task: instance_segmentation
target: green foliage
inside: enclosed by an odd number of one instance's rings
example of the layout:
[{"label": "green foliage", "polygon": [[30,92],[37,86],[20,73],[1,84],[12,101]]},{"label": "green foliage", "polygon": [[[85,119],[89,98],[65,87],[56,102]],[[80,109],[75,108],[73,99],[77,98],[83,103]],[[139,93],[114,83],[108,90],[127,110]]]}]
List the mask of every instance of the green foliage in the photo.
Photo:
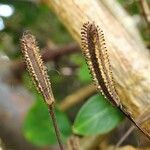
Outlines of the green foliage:
[{"label": "green foliage", "polygon": [[4,48],[4,50],[7,54],[9,57],[14,59],[20,57],[21,52],[20,54],[19,40],[24,30],[29,30],[37,37],[38,41],[39,44],[40,42],[40,47],[45,47],[49,41],[51,41],[55,43],[67,43],[72,41],[71,37],[67,32],[65,28],[60,22],[53,12],[50,9],[47,5],[41,4],[37,4],[33,2],[29,1],[17,1],[11,0],[13,1],[7,0],[1,0],[0,4],[7,4],[13,7],[15,11],[14,11],[13,15],[8,18],[3,18],[3,19],[5,26],[4,30],[2,30],[3,35],[3,39],[1,34],[1,40],[2,38],[1,44]]},{"label": "green foliage", "polygon": [[25,72],[23,75],[23,83],[27,89],[28,89],[33,93],[38,94],[37,90],[34,85],[32,80],[31,77],[30,77],[28,72]]},{"label": "green foliage", "polygon": [[147,44],[148,45],[150,45],[150,33],[149,28],[143,27],[141,25],[140,29],[141,33],[140,31],[141,35]]},{"label": "green foliage", "polygon": [[[36,97],[37,101],[36,102],[28,113],[25,120],[23,127],[23,131],[24,135],[28,141],[29,140],[32,143],[38,146],[43,146],[52,144],[56,144],[57,142],[54,130],[53,125],[48,112],[48,108],[46,106],[43,102],[43,98],[38,95]],[[58,125],[61,131],[63,140],[65,143],[66,138],[71,134],[71,129],[70,124],[65,114],[57,109],[54,111],[56,112],[56,116],[58,123]]]},{"label": "green foliage", "polygon": [[88,83],[91,82],[91,76],[90,76],[88,67],[86,63],[83,63],[78,72],[78,76],[80,81],[84,83]]},{"label": "green foliage", "polygon": [[90,76],[88,67],[85,60],[82,55],[76,55],[72,56],[72,58],[73,62],[80,66],[77,73],[78,78],[81,83],[86,84],[91,82],[92,80],[91,81],[91,76]]},{"label": "green foliage", "polygon": [[92,135],[103,134],[108,132],[115,128],[123,119],[124,118],[122,113],[116,108],[111,105],[104,97],[99,95],[94,95],[96,96],[91,97],[83,106],[80,110],[75,120],[73,128],[73,132],[77,134],[87,136]]},{"label": "green foliage", "polygon": [[119,3],[124,6],[125,10],[126,8],[128,12],[132,15],[136,15],[140,13],[140,8],[139,10],[138,2],[137,1],[125,0],[118,0]]}]

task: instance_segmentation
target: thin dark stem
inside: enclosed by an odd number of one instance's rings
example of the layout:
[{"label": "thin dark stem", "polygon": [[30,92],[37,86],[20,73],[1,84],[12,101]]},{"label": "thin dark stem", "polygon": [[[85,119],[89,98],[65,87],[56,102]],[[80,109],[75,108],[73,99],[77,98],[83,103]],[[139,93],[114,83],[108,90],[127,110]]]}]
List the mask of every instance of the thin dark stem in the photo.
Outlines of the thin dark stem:
[{"label": "thin dark stem", "polygon": [[[148,107],[141,116],[138,117],[135,122],[138,124],[141,124],[146,121],[150,119],[149,111],[149,107]],[[123,136],[122,138],[121,136],[121,138],[118,142],[114,148],[114,150],[116,150],[124,141],[131,133],[135,128],[134,124],[133,126],[131,126]]]},{"label": "thin dark stem", "polygon": [[122,138],[121,136],[121,138],[118,142],[114,148],[114,150],[118,150],[117,149],[124,141],[131,133],[135,128],[135,126],[131,126],[123,136]]},{"label": "thin dark stem", "polygon": [[51,117],[52,121],[55,131],[56,136],[59,144],[60,150],[64,150],[63,147],[62,140],[61,139],[60,130],[59,130],[56,118],[54,110],[54,106],[53,105],[49,105],[48,107],[49,113]]}]

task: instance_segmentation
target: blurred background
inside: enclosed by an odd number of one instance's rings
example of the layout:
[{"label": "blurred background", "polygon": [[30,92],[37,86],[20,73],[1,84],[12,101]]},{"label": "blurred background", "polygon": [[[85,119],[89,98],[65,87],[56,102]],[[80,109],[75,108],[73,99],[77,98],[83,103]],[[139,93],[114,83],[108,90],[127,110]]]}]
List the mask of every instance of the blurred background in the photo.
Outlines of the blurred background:
[{"label": "blurred background", "polygon": [[[48,68],[48,72],[51,82],[53,91],[58,109],[56,112],[62,133],[64,141],[72,134],[71,127],[77,112],[85,100],[96,92],[95,89],[91,85],[91,79],[84,59],[80,51],[79,45],[74,41],[69,33],[61,23],[58,18],[47,5],[38,0],[0,0],[0,150],[5,150],[9,149],[18,150],[36,150],[57,149],[55,135],[49,117],[47,109],[43,102],[42,97],[36,90],[32,83],[31,79],[25,69],[20,48],[20,38],[25,30],[30,30],[33,35],[37,38],[38,44],[41,50],[42,57]],[[115,2],[120,4],[132,17],[135,21],[145,44],[147,48],[150,48],[150,30],[149,25],[145,19],[142,8],[138,0],[118,0]],[[65,103],[70,95],[77,101],[69,105]],[[81,96],[80,98],[76,98],[79,88],[87,94]]]}]

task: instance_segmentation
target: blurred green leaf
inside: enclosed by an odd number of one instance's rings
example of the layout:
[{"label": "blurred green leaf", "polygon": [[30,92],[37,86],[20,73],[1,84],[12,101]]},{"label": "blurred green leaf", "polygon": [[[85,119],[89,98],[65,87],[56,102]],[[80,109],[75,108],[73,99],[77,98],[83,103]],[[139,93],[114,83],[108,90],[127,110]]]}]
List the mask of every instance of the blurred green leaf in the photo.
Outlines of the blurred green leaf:
[{"label": "blurred green leaf", "polygon": [[[48,110],[45,104],[43,103],[42,99],[43,98],[38,95],[36,96],[37,100],[35,104],[28,113],[25,120],[23,127],[23,131],[24,135],[28,141],[29,140],[32,143],[38,146],[43,146],[52,144],[56,144],[57,142],[53,126],[51,119],[49,115]],[[59,127],[61,131],[63,141],[65,141],[67,137],[71,134],[71,127],[69,122],[65,114],[57,109],[55,111],[58,124]]]},{"label": "blurred green leaf", "polygon": [[117,0],[130,14],[131,15],[138,15],[140,12],[140,7],[138,6],[138,2],[137,1],[125,0]]},{"label": "blurred green leaf", "polygon": [[84,58],[81,54],[76,54],[71,56],[71,60],[78,65],[79,65],[79,68],[77,74],[79,81],[83,83],[83,84],[86,83],[86,84],[91,82],[92,81],[91,78],[90,73],[88,67]]},{"label": "blurred green leaf", "polygon": [[70,60],[77,64],[78,65],[82,65],[85,60],[81,53],[77,54],[70,55]]},{"label": "blurred green leaf", "polygon": [[23,83],[27,89],[28,89],[33,93],[38,93],[36,87],[35,87],[33,82],[28,72],[27,71],[23,74],[22,79],[23,77]]},{"label": "blurred green leaf", "polygon": [[78,75],[80,81],[84,83],[88,83],[91,82],[91,78],[87,64],[84,62],[82,66],[79,68]]},{"label": "blurred green leaf", "polygon": [[104,97],[99,95],[94,95],[96,96],[91,97],[83,106],[80,110],[75,120],[73,128],[73,132],[80,135],[84,135],[87,136],[92,135],[103,134],[108,132],[115,128],[119,123],[123,120],[124,116],[119,110],[111,105]]}]

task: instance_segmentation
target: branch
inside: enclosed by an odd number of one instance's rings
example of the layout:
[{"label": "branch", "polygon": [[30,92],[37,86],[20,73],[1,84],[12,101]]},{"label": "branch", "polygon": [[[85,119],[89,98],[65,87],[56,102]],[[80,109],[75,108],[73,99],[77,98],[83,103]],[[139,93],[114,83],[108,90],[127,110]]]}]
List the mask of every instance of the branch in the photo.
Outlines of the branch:
[{"label": "branch", "polygon": [[[46,62],[54,60],[57,58],[65,55],[70,55],[68,54],[74,53],[78,51],[79,51],[79,46],[77,44],[73,43],[70,44],[62,47],[60,47],[53,49],[49,48],[45,48],[42,53],[42,58],[44,62]],[[20,78],[22,74],[25,69],[25,65],[23,61],[19,60],[15,61],[14,61],[11,67],[12,73],[16,76],[14,77]]]}]

